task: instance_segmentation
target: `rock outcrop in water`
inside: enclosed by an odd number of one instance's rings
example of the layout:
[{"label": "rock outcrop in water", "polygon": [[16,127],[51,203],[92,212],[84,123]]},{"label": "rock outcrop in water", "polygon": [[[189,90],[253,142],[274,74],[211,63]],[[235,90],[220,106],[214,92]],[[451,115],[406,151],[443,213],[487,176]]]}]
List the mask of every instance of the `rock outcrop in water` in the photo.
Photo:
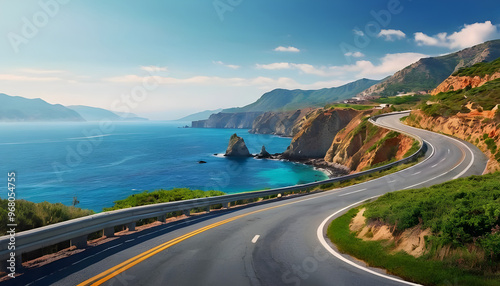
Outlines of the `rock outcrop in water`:
[{"label": "rock outcrop in water", "polygon": [[231,136],[225,155],[225,156],[232,157],[250,157],[251,155],[243,139],[244,138],[238,137],[236,133]]},{"label": "rock outcrop in water", "polygon": [[270,158],[273,156],[269,153],[268,153],[264,145],[263,144],[261,151],[256,157],[260,159],[269,158]]}]

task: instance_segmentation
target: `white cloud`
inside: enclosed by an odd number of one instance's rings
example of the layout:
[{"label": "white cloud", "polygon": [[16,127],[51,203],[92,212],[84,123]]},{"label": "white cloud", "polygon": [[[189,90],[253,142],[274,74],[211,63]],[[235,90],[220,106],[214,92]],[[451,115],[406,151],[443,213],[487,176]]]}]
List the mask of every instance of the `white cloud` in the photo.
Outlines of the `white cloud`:
[{"label": "white cloud", "polygon": [[300,50],[298,48],[291,46],[286,47],[282,46],[280,46],[276,48],[275,47],[274,51],[283,52],[300,52]]},{"label": "white cloud", "polygon": [[59,70],[48,70],[44,69],[26,68],[22,68],[17,70],[23,73],[36,74],[56,74],[65,73],[65,71]]},{"label": "white cloud", "polygon": [[141,66],[140,69],[144,71],[151,72],[165,72],[167,71],[167,67],[153,66]]},{"label": "white cloud", "polygon": [[220,65],[233,69],[239,69],[240,67],[239,65],[225,64],[224,62],[220,61],[213,61],[214,64]]},{"label": "white cloud", "polygon": [[355,35],[357,35],[363,37],[365,35],[363,31],[356,29],[353,30],[353,31]]},{"label": "white cloud", "polygon": [[345,56],[349,57],[353,57],[358,58],[366,56],[362,53],[358,51],[356,52],[348,52],[344,54]]},{"label": "white cloud", "polygon": [[294,70],[298,70],[306,74],[328,77],[349,76],[353,78],[367,77],[378,78],[390,75],[411,64],[419,60],[420,58],[427,57],[427,55],[416,53],[398,53],[394,54],[387,54],[380,59],[380,63],[378,65],[366,60],[360,60],[351,65],[337,66],[322,66],[316,67],[309,64],[301,64],[282,62],[262,65],[257,63],[256,67],[260,69],[275,70],[281,70],[285,69]]},{"label": "white cloud", "polygon": [[439,33],[433,36],[429,36],[421,32],[414,33],[416,44],[421,45],[444,47],[451,49],[462,49],[470,47],[498,37],[500,36],[500,32],[498,26],[491,23],[491,21],[486,21],[483,23],[465,24],[462,29],[449,35],[445,32]]},{"label": "white cloud", "polygon": [[62,80],[61,78],[57,77],[37,77],[20,75],[8,74],[0,74],[0,81],[23,81],[28,82],[32,81],[41,82],[46,81],[44,82],[51,81],[57,81]]},{"label": "white cloud", "polygon": [[281,63],[263,64],[256,64],[256,66],[258,69],[277,70],[286,69],[290,69],[291,67],[290,63],[282,62]]},{"label": "white cloud", "polygon": [[394,54],[386,54],[380,61],[382,62],[378,65],[374,65],[368,61],[357,61],[356,66],[359,70],[358,76],[363,77],[378,77],[390,75],[419,60],[420,59],[428,56],[423,54],[417,53],[398,53]]},{"label": "white cloud", "polygon": [[379,32],[378,37],[385,37],[383,38],[387,41],[393,41],[397,39],[402,39],[406,37],[406,34],[400,30],[388,29],[383,29]]},{"label": "white cloud", "polygon": [[276,88],[301,89],[316,89],[337,86],[347,83],[349,81],[343,80],[331,80],[314,82],[309,84],[301,84],[291,78],[285,77],[273,78],[260,76],[252,78],[225,77],[203,76],[197,76],[183,79],[170,77],[154,76],[126,75],[102,79],[105,82],[124,84],[141,84],[145,82],[155,82],[163,86],[181,86],[183,85],[191,87],[196,86],[234,87],[255,87],[262,90],[268,90]]}]

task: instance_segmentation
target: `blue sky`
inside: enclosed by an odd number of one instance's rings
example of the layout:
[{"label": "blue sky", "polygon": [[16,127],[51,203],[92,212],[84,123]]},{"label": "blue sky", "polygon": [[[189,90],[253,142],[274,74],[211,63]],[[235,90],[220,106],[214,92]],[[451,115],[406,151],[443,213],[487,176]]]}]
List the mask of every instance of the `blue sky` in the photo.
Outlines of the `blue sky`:
[{"label": "blue sky", "polygon": [[278,87],[312,89],[337,86],[362,78],[380,79],[423,57],[439,55],[459,50],[487,40],[500,38],[500,5],[495,1],[443,1],[401,0],[367,1],[232,0],[134,1],[60,0],[16,1],[0,0],[0,58],[0,92],[31,98],[39,97],[51,103],[60,103],[64,105],[80,104],[122,111],[128,111],[154,119],[173,119],[201,110],[240,106],[253,102],[265,92]]}]

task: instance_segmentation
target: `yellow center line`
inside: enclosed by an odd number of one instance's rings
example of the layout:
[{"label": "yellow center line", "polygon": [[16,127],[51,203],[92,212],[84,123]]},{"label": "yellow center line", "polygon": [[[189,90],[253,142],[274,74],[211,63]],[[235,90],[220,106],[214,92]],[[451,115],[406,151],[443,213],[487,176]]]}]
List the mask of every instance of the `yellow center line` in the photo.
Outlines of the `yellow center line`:
[{"label": "yellow center line", "polygon": [[303,201],[302,199],[298,201],[292,202],[255,211],[240,215],[215,223],[209,225],[186,234],[166,242],[129,259],[97,275],[77,285],[77,286],[96,285],[100,285],[105,282],[134,266],[143,261],[169,248],[170,247],[196,235],[219,226],[256,213],[262,212],[296,203]]}]

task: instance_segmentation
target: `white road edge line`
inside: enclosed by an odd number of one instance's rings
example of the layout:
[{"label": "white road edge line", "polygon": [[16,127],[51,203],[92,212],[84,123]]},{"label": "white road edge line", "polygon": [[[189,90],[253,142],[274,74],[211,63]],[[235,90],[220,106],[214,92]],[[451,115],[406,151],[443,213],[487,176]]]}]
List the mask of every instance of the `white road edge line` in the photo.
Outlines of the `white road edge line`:
[{"label": "white road edge line", "polygon": [[260,235],[255,235],[253,239],[251,241],[254,245],[260,237]]},{"label": "white road edge line", "polygon": [[339,197],[348,195],[364,191],[368,190],[365,188],[363,189],[358,190],[343,194],[340,194]]},{"label": "white road edge line", "polygon": [[379,273],[357,264],[347,259],[330,247],[326,241],[323,234],[323,230],[326,224],[331,218],[344,211],[364,202],[364,201],[379,197],[380,196],[376,196],[357,202],[346,207],[334,213],[325,219],[320,225],[317,230],[317,236],[320,242],[326,250],[337,258],[346,263],[350,265],[366,272],[383,278],[401,283],[408,285],[415,285],[422,286],[419,284],[417,284],[393,277]]}]

